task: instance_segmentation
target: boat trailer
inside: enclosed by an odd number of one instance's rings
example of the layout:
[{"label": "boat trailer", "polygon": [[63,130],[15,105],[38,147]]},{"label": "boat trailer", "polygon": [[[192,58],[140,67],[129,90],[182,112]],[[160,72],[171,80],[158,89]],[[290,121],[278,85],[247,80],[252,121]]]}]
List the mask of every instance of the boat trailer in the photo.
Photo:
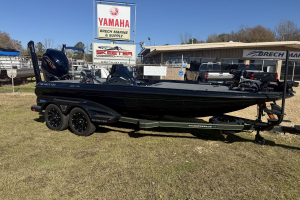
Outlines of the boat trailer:
[{"label": "boat trailer", "polygon": [[[189,128],[193,128],[211,130],[218,130],[222,133],[228,131],[232,132],[251,131],[257,131],[255,138],[255,142],[259,144],[265,144],[265,139],[260,135],[260,131],[286,132],[299,135],[300,133],[300,126],[297,125],[293,127],[280,126],[280,124],[283,120],[284,116],[286,92],[292,90],[292,86],[298,86],[298,83],[293,83],[293,85],[287,84],[287,65],[289,58],[289,51],[287,51],[284,81],[282,84],[278,84],[281,89],[283,90],[282,103],[281,107],[275,103],[271,103],[271,109],[267,108],[266,103],[258,104],[258,111],[256,120],[245,119],[227,115],[217,116],[210,118],[209,122],[200,122],[200,120],[194,119],[184,119],[180,118],[159,119],[149,120],[149,118],[143,118],[139,117],[135,118],[122,116],[111,109],[105,106],[84,100],[76,99],[68,99],[48,97],[43,97],[43,99],[37,99],[41,106],[36,105],[31,107],[31,110],[38,112],[41,114],[44,109],[48,109],[48,113],[53,120],[57,120],[59,115],[63,117],[62,122],[58,127],[53,127],[50,129],[59,131],[68,128],[68,122],[64,114],[68,114],[68,110],[74,107],[78,109],[83,107],[86,112],[81,112],[85,115],[84,119],[86,122],[89,129],[85,134],[77,131],[71,130],[76,134],[80,136],[87,136],[93,133],[96,129],[92,122],[102,124],[110,124],[118,121],[128,123],[135,124],[142,128],[168,127]],[[31,54],[37,84],[41,82],[41,77],[37,62],[37,59],[34,48],[34,44],[31,40],[28,44]],[[262,118],[266,113],[269,117],[267,122],[263,122]],[[40,84],[51,85],[51,81],[50,83],[45,82]]]}]

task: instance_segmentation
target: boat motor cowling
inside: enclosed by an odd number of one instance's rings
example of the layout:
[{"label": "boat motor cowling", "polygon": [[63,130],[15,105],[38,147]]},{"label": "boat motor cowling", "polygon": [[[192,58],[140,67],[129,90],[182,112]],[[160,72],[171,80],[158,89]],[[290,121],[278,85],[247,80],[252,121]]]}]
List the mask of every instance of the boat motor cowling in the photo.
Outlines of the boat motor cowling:
[{"label": "boat motor cowling", "polygon": [[69,62],[66,56],[63,51],[61,51],[53,49],[47,49],[46,53],[43,55],[42,60],[42,65],[41,67],[43,72],[44,78],[45,81],[49,81],[60,80],[69,79],[68,72],[69,66]]}]

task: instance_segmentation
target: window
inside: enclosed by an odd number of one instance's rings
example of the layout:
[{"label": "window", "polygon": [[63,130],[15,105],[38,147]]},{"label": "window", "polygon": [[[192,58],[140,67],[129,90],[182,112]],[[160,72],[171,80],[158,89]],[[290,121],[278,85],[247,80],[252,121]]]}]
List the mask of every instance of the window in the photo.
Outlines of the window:
[{"label": "window", "polygon": [[202,64],[200,68],[202,70],[208,70],[207,64]]},{"label": "window", "polygon": [[212,64],[208,64],[208,70],[212,70]]},{"label": "window", "polygon": [[190,64],[190,68],[192,71],[197,70],[199,69],[200,63],[193,62]]},{"label": "window", "polygon": [[199,57],[191,57],[190,59],[190,63],[195,62],[196,63],[200,63],[201,62],[201,58]]},{"label": "window", "polygon": [[244,64],[244,60],[234,59],[232,59],[232,64]]},{"label": "window", "polygon": [[[288,68],[287,80],[293,80],[294,66],[294,61],[289,61]],[[286,65],[286,61],[282,61],[281,74],[280,79],[283,80],[284,80],[285,70]]]},{"label": "window", "polygon": [[241,64],[243,65],[238,65],[237,71],[238,70],[258,70],[258,69],[255,65],[251,64],[249,65]]},{"label": "window", "polygon": [[202,63],[209,62],[216,62],[216,59],[214,58],[202,58],[201,61]]},{"label": "window", "polygon": [[232,59],[221,59],[221,66],[225,68],[224,69],[230,65],[232,65]]},{"label": "window", "polygon": [[221,70],[220,65],[217,64],[213,64],[213,66],[212,70],[216,71],[220,71]]},{"label": "window", "polygon": [[296,61],[298,62],[295,62],[294,75],[294,76],[293,80],[296,81],[300,81],[300,61]]},{"label": "window", "polygon": [[216,62],[216,58],[208,58],[194,57],[190,57],[190,63],[195,62],[200,63],[215,62]]},{"label": "window", "polygon": [[250,60],[250,64],[252,64],[256,66],[258,70],[263,71],[263,60]]},{"label": "window", "polygon": [[258,69],[259,70],[266,72],[272,72],[276,73],[277,69],[277,61],[275,60],[250,60],[250,64],[251,64],[255,65]]},{"label": "window", "polygon": [[263,60],[263,71],[267,72],[271,72],[275,73],[277,72],[276,67],[277,65],[277,61],[275,60]]},{"label": "window", "polygon": [[233,65],[244,64],[244,60],[238,59],[221,59],[221,66],[222,70],[227,69],[225,68],[231,65]]}]

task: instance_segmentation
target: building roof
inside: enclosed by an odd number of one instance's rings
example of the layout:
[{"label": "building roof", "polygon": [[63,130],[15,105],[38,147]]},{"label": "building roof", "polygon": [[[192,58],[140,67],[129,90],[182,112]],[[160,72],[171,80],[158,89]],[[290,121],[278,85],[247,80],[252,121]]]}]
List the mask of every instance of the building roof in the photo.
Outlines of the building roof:
[{"label": "building roof", "polygon": [[14,49],[8,49],[0,48],[0,55],[3,56],[19,56],[19,51],[18,51]]},{"label": "building roof", "polygon": [[223,49],[244,48],[249,48],[254,47],[252,48],[261,47],[286,47],[295,48],[300,50],[300,41],[279,41],[275,42],[257,42],[253,43],[233,42],[209,43],[186,44],[176,45],[153,46],[147,46],[138,54],[146,57],[151,56],[161,52],[174,51],[187,51],[204,50]]}]

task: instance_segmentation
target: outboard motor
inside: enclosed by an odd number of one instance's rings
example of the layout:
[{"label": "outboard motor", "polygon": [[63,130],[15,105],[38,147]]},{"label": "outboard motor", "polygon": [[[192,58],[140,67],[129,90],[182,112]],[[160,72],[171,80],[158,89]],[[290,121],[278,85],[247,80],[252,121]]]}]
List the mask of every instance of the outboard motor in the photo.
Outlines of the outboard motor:
[{"label": "outboard motor", "polygon": [[53,49],[47,49],[46,53],[43,55],[42,62],[42,66],[41,66],[45,81],[63,80],[67,80],[71,78],[70,77],[69,74],[68,76],[69,62],[66,56],[63,51],[61,51]]}]

